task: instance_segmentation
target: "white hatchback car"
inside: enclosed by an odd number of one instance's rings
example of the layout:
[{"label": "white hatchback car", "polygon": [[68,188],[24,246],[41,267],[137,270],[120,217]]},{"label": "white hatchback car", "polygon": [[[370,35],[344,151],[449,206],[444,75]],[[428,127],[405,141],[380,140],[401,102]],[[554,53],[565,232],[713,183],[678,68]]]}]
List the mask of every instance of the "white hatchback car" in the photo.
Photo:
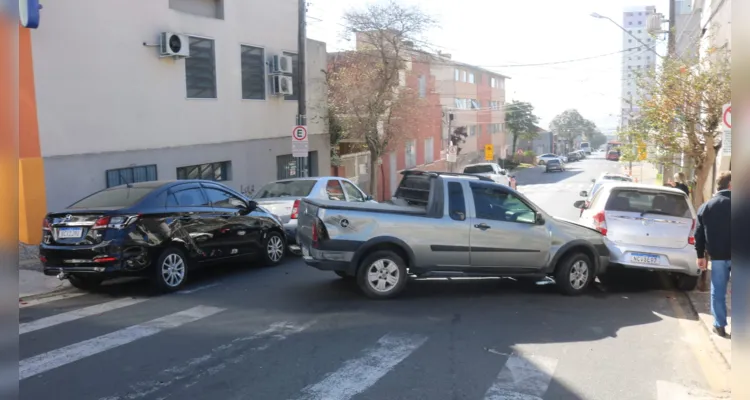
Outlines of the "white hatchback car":
[{"label": "white hatchback car", "polygon": [[[610,252],[610,268],[621,267],[674,273],[678,289],[687,291],[695,289],[701,272],[696,265],[697,258],[694,243],[694,233],[696,222],[696,213],[686,194],[678,189],[654,185],[649,185],[627,182],[609,181],[596,191],[588,204],[585,200],[576,201],[574,206],[583,210],[579,223],[597,230],[606,237],[605,241]],[[600,276],[601,281],[606,281],[608,277],[606,273]]]}]

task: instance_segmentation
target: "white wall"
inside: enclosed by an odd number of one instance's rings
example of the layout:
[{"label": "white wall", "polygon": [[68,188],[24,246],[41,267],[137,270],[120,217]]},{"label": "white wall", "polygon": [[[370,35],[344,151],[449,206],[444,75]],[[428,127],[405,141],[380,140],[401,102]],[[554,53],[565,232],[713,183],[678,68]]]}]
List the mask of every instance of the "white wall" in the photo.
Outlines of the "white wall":
[{"label": "white wall", "polygon": [[[297,0],[259,1],[224,1],[224,19],[200,17],[169,9],[169,0],[67,0],[44,2],[44,25],[32,32],[34,65],[42,155],[46,157],[77,154],[167,147],[288,136],[295,121],[297,104],[268,94],[265,100],[241,100],[240,43],[266,48],[266,57],[286,51],[296,52]],[[155,43],[162,30],[215,38],[218,99],[186,99],[185,60],[159,59],[156,48],[143,46],[142,42]],[[307,60],[312,65],[325,65],[324,50],[311,48],[311,57],[323,57],[320,62]],[[316,95],[309,93],[308,98],[315,99]]]}]

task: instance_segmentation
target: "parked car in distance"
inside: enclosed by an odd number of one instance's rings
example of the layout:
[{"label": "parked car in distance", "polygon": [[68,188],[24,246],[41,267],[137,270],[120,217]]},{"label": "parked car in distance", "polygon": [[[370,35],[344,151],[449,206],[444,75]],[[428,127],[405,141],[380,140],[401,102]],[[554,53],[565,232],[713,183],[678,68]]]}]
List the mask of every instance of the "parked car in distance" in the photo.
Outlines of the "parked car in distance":
[{"label": "parked car in distance", "polygon": [[268,183],[255,193],[252,199],[275,215],[279,217],[283,224],[290,251],[299,255],[299,247],[296,242],[296,233],[298,221],[298,209],[300,201],[304,198],[325,199],[349,202],[374,202],[373,198],[365,193],[355,184],[346,178],[331,176],[315,177],[295,178],[280,180]]},{"label": "parked car in distance", "polygon": [[545,165],[545,172],[557,171],[561,172],[565,171],[565,166],[563,162],[559,159],[550,159]]},{"label": "parked car in distance", "polygon": [[544,154],[537,157],[537,164],[540,165],[544,165],[550,160],[554,159],[558,159],[562,158],[558,155],[550,153],[546,153],[548,154]]},{"label": "parked car in distance", "polygon": [[484,176],[489,178],[493,181],[500,184],[511,187],[511,178],[507,171],[505,170],[496,163],[487,162],[487,163],[470,164],[464,167],[463,173],[466,174]]},{"label": "parked car in distance", "polygon": [[192,267],[245,256],[260,256],[266,264],[277,265],[284,257],[285,239],[282,222],[264,209],[237,192],[220,183],[196,180],[143,182],[113,187],[96,192],[59,211],[47,214],[43,221],[43,234],[39,252],[44,274],[68,280],[75,287],[88,290],[96,288],[106,279],[124,276],[148,276],[163,291],[176,291],[185,284]]},{"label": "parked car in distance", "polygon": [[606,159],[609,161],[619,161],[620,157],[620,151],[618,150],[610,150],[607,154]]},{"label": "parked car in distance", "polygon": [[[587,208],[591,200],[598,190],[604,185],[608,183],[615,182],[633,182],[632,177],[623,174],[609,173],[605,173],[598,179],[592,179],[592,186],[590,190],[586,191],[582,191],[578,194],[586,199],[584,204]],[[583,212],[583,208],[581,208],[581,216]]]},{"label": "parked car in distance", "polygon": [[618,267],[656,271],[666,271],[674,275],[678,289],[689,291],[696,287],[701,272],[696,263],[696,254],[694,246],[694,231],[696,223],[696,214],[688,197],[680,189],[627,182],[610,181],[598,190],[588,205],[581,199],[573,205],[583,209],[579,223],[597,230],[603,234],[610,256],[608,274],[599,275],[602,281],[613,280]]},{"label": "parked car in distance", "polygon": [[579,153],[577,152],[571,152],[567,154],[567,157],[570,162],[573,162],[578,161],[582,159]]},{"label": "parked car in distance", "polygon": [[601,234],[595,230],[549,215],[520,193],[481,176],[409,170],[402,172],[403,177],[396,191],[394,204],[360,204],[311,199],[303,199],[300,205],[298,237],[305,263],[322,271],[332,271],[342,278],[355,280],[366,295],[376,299],[393,298],[404,289],[409,275],[420,277],[443,276],[502,277],[506,276],[537,281],[552,276],[562,293],[574,296],[585,291],[597,274],[605,269],[609,255]]}]

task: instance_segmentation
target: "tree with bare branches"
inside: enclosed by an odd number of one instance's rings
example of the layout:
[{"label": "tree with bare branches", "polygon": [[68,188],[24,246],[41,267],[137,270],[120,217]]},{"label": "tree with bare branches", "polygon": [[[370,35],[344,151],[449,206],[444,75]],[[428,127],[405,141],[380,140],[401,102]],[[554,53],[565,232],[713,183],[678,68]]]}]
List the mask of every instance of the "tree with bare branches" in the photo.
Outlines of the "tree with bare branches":
[{"label": "tree with bare branches", "polygon": [[392,146],[413,134],[420,127],[409,125],[410,117],[417,113],[422,103],[418,93],[405,85],[410,63],[413,57],[413,45],[415,38],[425,33],[433,23],[432,19],[416,7],[406,7],[392,1],[385,4],[368,5],[365,9],[346,12],[343,17],[348,32],[356,34],[358,50],[335,54],[329,63],[328,78],[329,91],[328,103],[332,116],[347,138],[363,140],[370,154],[370,194],[375,196],[377,192],[378,160]]}]

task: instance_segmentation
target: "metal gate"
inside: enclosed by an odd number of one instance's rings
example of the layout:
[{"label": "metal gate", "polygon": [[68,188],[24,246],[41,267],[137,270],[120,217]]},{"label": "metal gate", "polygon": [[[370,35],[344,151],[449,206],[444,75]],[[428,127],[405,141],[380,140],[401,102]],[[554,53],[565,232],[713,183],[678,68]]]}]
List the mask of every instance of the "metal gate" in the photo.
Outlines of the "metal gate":
[{"label": "metal gate", "polygon": [[308,158],[295,158],[290,154],[277,156],[277,180],[311,176],[309,177],[318,176],[317,159],[317,151],[308,152]]}]

